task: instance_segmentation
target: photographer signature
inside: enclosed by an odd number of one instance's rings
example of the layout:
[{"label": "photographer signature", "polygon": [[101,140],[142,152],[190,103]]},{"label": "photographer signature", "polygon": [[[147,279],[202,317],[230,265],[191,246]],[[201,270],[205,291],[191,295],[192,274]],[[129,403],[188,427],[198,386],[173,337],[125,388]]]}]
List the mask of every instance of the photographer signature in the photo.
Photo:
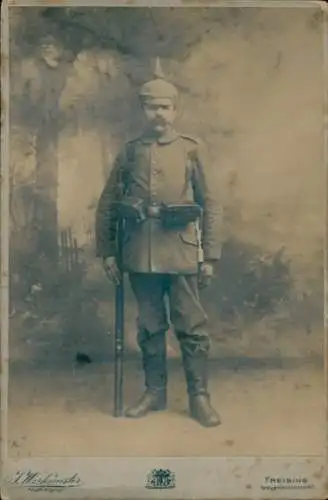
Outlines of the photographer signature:
[{"label": "photographer signature", "polygon": [[30,491],[36,492],[37,491],[47,491],[56,492],[64,490],[66,488],[75,488],[80,486],[83,484],[77,473],[70,476],[62,476],[57,473],[43,473],[29,470],[27,471],[19,471],[15,473],[15,475],[6,480],[7,484],[13,486],[20,486],[26,488]]}]

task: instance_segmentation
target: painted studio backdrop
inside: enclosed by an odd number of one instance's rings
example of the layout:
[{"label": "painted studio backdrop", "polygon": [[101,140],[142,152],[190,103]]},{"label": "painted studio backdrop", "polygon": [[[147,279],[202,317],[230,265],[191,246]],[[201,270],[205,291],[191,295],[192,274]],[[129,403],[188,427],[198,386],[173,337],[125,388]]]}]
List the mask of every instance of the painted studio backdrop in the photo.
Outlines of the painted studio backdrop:
[{"label": "painted studio backdrop", "polygon": [[[138,86],[151,77],[154,59],[159,55],[166,76],[179,88],[180,96],[179,130],[200,137],[208,144],[225,213],[225,240],[222,257],[211,288],[203,292],[204,305],[209,315],[213,343],[212,356],[223,360],[232,359],[282,360],[294,358],[321,362],[323,337],[323,276],[324,180],[322,130],[323,55],[320,13],[308,9],[204,8],[181,9],[83,8],[11,9],[10,23],[11,51],[10,219],[11,223],[10,302],[10,355],[12,363],[23,362],[55,366],[72,361],[78,352],[87,354],[93,362],[111,361],[113,353],[113,287],[107,282],[100,262],[95,258],[94,227],[96,204],[115,157],[123,142],[138,135],[141,131],[137,95]],[[127,356],[136,353],[135,304],[128,289],[126,313],[126,336]],[[177,356],[173,334],[169,339],[171,357]]]}]

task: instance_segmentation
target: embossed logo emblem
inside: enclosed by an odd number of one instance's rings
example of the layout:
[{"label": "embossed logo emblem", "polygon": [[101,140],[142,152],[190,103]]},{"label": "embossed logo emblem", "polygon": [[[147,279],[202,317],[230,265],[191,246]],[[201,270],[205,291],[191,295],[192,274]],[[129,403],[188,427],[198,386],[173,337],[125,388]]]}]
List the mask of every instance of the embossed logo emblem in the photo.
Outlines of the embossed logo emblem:
[{"label": "embossed logo emblem", "polygon": [[167,489],[175,487],[175,474],[168,469],[156,468],[149,472],[147,476],[146,481],[145,487],[149,489]]}]

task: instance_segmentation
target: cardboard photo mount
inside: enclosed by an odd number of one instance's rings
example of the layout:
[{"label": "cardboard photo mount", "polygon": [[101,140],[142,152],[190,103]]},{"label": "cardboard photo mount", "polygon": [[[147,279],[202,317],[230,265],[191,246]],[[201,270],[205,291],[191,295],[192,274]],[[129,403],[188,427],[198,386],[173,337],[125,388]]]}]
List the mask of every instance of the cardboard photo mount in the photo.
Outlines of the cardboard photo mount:
[{"label": "cardboard photo mount", "polygon": [[[139,498],[206,499],[267,499],[271,498],[288,499],[323,499],[328,497],[327,443],[327,315],[326,311],[327,303],[327,184],[328,150],[327,146],[328,102],[328,43],[327,6],[326,2],[296,1],[236,1],[208,3],[204,2],[145,2],[141,1],[112,3],[104,0],[95,2],[78,0],[63,2],[10,0],[1,5],[1,39],[2,55],[1,90],[2,98],[1,147],[1,462],[1,497],[5,499],[36,498],[92,498],[135,499]],[[322,238],[324,242],[324,273],[322,277],[324,292],[322,343],[324,362],[322,373],[325,379],[322,397],[325,401],[325,429],[321,432],[325,436],[321,453],[289,455],[283,452],[261,455],[252,449],[241,455],[224,455],[221,449],[217,457],[212,452],[203,456],[141,456],[109,456],[75,456],[74,449],[69,456],[52,456],[44,451],[41,456],[30,454],[13,458],[9,443],[10,412],[8,395],[10,380],[10,367],[11,353],[9,348],[11,304],[10,299],[11,274],[10,269],[10,218],[9,213],[10,199],[11,137],[13,132],[10,120],[11,99],[11,89],[15,82],[9,80],[10,66],[10,12],[21,7],[30,8],[53,7],[57,9],[87,7],[96,8],[122,7],[129,9],[144,7],[158,8],[175,7],[187,10],[191,8],[239,9],[290,10],[316,13],[321,22],[322,54],[322,118],[322,164],[317,167],[325,172],[322,176],[324,189]],[[60,434],[61,428],[48,428],[48,435],[58,433],[58,440],[66,439]],[[285,101],[276,104],[283,107],[288,101],[287,94],[292,95],[293,89],[290,85],[286,89]],[[276,154],[276,148],[272,146],[272,155]],[[102,439],[110,439],[110,433]],[[236,412],[240,411],[236,402]],[[272,444],[276,438],[272,435]],[[300,422],[303,414],[299,414]],[[170,430],[166,426],[164,432]],[[315,415],[315,405],[312,410]]]}]

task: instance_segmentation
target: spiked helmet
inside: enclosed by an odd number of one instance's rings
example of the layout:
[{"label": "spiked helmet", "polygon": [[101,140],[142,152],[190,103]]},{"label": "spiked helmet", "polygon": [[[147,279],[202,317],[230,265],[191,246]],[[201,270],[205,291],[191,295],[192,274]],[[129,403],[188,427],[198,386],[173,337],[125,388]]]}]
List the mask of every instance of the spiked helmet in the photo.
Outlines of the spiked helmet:
[{"label": "spiked helmet", "polygon": [[162,99],[162,98],[175,100],[177,98],[178,94],[176,87],[171,83],[167,81],[163,72],[159,58],[157,57],[155,65],[154,78],[141,86],[139,93],[139,95],[142,100]]}]

